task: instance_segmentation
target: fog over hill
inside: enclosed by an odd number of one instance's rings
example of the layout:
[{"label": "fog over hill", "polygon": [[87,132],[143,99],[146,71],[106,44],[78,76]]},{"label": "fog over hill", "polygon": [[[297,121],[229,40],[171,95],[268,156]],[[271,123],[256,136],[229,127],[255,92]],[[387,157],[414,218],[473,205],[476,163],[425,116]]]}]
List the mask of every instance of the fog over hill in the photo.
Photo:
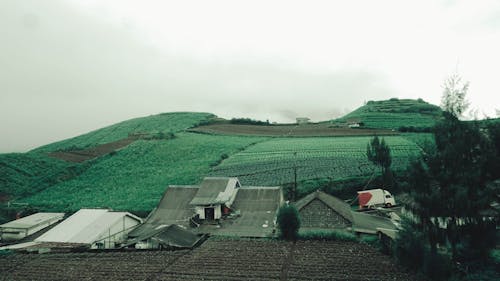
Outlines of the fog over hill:
[{"label": "fog over hill", "polygon": [[[471,83],[471,101],[473,106],[494,116],[495,106],[499,104],[498,95],[491,95],[499,90],[490,70],[500,62],[494,51],[500,47],[495,39],[500,27],[494,16],[500,11],[499,6],[493,2],[470,7],[462,2],[441,2],[427,1],[407,7],[394,1],[372,4],[365,2],[342,4],[335,2],[305,2],[290,3],[284,1],[241,3],[230,1],[199,2],[141,1],[25,1],[5,0],[0,5],[0,32],[2,39],[0,46],[0,152],[24,151],[45,144],[77,135],[131,118],[164,112],[185,111],[211,112],[225,118],[244,117],[289,123],[299,116],[306,116],[316,121],[336,118],[361,105],[366,101],[392,98],[422,98],[432,103],[439,103],[441,81],[459,65],[459,69]],[[481,43],[481,51],[469,44],[461,45],[467,38]],[[426,23],[419,22],[425,12]],[[399,12],[381,15],[390,10]]]}]

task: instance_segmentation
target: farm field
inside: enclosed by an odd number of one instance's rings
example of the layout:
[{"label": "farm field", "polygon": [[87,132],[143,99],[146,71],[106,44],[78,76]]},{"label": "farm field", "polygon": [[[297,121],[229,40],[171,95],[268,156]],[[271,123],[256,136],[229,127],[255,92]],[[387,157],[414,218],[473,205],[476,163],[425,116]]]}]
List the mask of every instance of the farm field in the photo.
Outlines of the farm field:
[{"label": "farm field", "polygon": [[150,210],[154,208],[168,185],[175,184],[196,184],[209,173],[210,169],[220,161],[222,155],[231,155],[253,143],[264,140],[264,138],[248,137],[236,137],[203,135],[190,133],[178,133],[176,138],[167,140],[140,140],[135,142],[111,155],[104,156],[95,161],[85,172],[73,179],[56,184],[45,190],[32,196],[18,201],[28,203],[32,206],[45,210],[73,211],[83,207],[108,207],[119,210],[140,211]]},{"label": "farm field", "polygon": [[205,120],[213,117],[214,115],[208,113],[176,112],[172,113],[166,113],[127,120],[116,124],[93,131],[73,138],[49,144],[33,150],[39,152],[52,152],[60,150],[71,150],[84,149],[98,145],[117,141],[128,138],[129,134],[140,133],[163,132],[167,133],[170,132],[174,133],[179,132],[194,126]]},{"label": "farm field", "polygon": [[380,136],[383,135],[397,135],[398,133],[390,130],[372,129],[337,128],[328,123],[316,124],[292,125],[256,125],[215,123],[217,124],[214,124],[199,126],[188,131],[214,134],[237,135],[253,135],[268,136],[283,137],[326,136],[371,136],[376,134]]},{"label": "farm field", "polygon": [[[261,142],[251,146],[246,149],[231,156],[212,170],[212,175],[238,176],[243,185],[279,185],[294,182],[294,167],[297,167],[297,173],[298,181],[323,178],[339,179],[349,177],[371,175],[376,168],[366,157],[366,149],[371,137],[341,137],[337,138],[276,138]],[[419,154],[420,150],[416,144],[400,136],[390,136],[383,138],[390,147],[393,160],[392,169],[397,171],[405,169],[410,158]]]},{"label": "farm field", "polygon": [[390,129],[398,130],[402,127],[412,127],[416,129],[428,129],[434,126],[436,122],[441,116],[441,109],[437,106],[428,103],[422,100],[402,99],[391,99],[380,101],[370,101],[361,107],[341,118],[334,120],[334,122],[344,122],[350,119],[357,119],[364,124],[365,128]]},{"label": "farm field", "polygon": [[344,280],[348,281],[361,280],[416,280],[416,278],[398,268],[389,258],[367,245],[352,242],[318,241],[299,241],[295,244],[288,242],[273,240],[229,240],[210,239],[196,249],[179,251],[142,251],[122,252],[39,254],[15,254],[0,256],[0,265],[3,270],[0,280],[149,280]]}]

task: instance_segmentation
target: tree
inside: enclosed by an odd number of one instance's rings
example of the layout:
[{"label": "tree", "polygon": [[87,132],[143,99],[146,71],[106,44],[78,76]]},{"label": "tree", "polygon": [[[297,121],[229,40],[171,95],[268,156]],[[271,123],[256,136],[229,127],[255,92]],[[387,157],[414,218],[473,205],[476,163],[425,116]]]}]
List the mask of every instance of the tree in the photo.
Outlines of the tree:
[{"label": "tree", "polygon": [[300,221],[299,214],[296,208],[292,205],[287,204],[279,208],[277,216],[277,222],[280,232],[281,237],[287,240],[296,240],[298,236],[298,231],[300,227]]},{"label": "tree", "polygon": [[392,160],[389,146],[388,146],[383,138],[379,140],[378,136],[374,136],[370,142],[367,146],[367,158],[373,163],[381,168],[382,176],[383,181],[386,187],[391,187],[393,183],[393,179],[392,172],[390,169],[391,163],[392,165]]},{"label": "tree", "polygon": [[444,88],[443,92],[441,105],[443,110],[458,118],[467,110],[469,104],[465,97],[467,93],[469,86],[469,82],[462,82],[462,78],[457,74],[453,74],[444,81],[443,88]]},{"label": "tree", "polygon": [[427,150],[423,158],[412,162],[409,168],[409,193],[413,200],[411,208],[412,212],[418,219],[419,228],[427,239],[430,250],[432,256],[436,256],[436,245],[440,242],[448,242],[451,247],[452,256],[455,261],[468,262],[483,260],[487,258],[489,249],[495,245],[494,239],[495,223],[482,215],[482,211],[488,208],[494,198],[492,189],[488,183],[499,177],[494,165],[499,159],[494,145],[498,128],[491,127],[488,134],[481,130],[477,123],[460,121],[459,118],[468,106],[465,97],[469,83],[462,84],[460,77],[454,75],[445,81],[445,90],[443,94],[443,118],[433,129],[435,145]]}]

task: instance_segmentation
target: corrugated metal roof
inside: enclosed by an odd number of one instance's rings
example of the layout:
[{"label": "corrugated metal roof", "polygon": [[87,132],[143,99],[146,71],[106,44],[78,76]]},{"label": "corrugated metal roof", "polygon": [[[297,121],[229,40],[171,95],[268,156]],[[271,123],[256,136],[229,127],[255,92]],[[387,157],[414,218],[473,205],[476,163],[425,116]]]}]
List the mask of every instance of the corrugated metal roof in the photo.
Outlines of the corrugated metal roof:
[{"label": "corrugated metal roof", "polygon": [[239,212],[240,216],[236,218],[222,222],[222,227],[218,228],[213,228],[209,225],[201,225],[197,231],[201,233],[212,233],[222,235],[249,237],[268,237],[273,235],[274,225],[274,221],[276,217],[276,213],[282,202],[282,191],[280,187],[240,187],[234,202],[231,208]]},{"label": "corrugated metal roof", "polygon": [[141,221],[139,218],[127,212],[114,212],[104,209],[81,209],[58,225],[46,233],[35,240],[38,242],[52,242],[75,243],[81,243],[90,244],[94,242],[103,232],[108,230],[115,223],[127,216]]},{"label": "corrugated metal roof", "polygon": [[61,219],[64,217],[64,213],[37,213],[32,215],[15,220],[4,224],[0,225],[0,228],[29,228],[34,227],[41,224],[46,223],[54,220]]},{"label": "corrugated metal roof", "polygon": [[299,211],[310,203],[314,200],[317,199],[321,201],[344,218],[352,223],[354,221],[351,209],[349,205],[343,201],[331,195],[325,193],[319,190],[317,190],[298,201],[294,203],[294,204]]},{"label": "corrugated metal roof", "polygon": [[195,195],[199,188],[198,186],[169,186],[163,196],[156,209],[154,209],[146,220],[146,222],[129,233],[129,237],[138,237],[152,233],[152,231],[157,230],[159,226],[174,224],[189,225],[189,220],[194,214],[194,207],[189,204]]},{"label": "corrugated metal roof", "polygon": [[207,177],[203,179],[203,180],[195,196],[190,203],[192,205],[202,205],[219,204],[224,203],[230,198],[222,198],[221,195],[226,189],[233,179],[235,185],[237,181],[237,178],[223,177]]},{"label": "corrugated metal roof", "polygon": [[169,226],[164,229],[159,233],[151,238],[157,241],[164,246],[168,247],[187,248],[191,248],[195,246],[202,238],[201,236],[197,235],[192,232],[185,229],[180,226],[174,224]]}]

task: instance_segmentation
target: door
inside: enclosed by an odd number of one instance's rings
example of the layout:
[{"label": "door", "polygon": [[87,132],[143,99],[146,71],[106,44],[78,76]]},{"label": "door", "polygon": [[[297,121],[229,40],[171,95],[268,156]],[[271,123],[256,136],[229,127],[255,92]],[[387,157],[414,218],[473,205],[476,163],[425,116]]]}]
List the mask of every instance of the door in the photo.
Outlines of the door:
[{"label": "door", "polygon": [[208,220],[214,220],[214,216],[216,214],[214,214],[215,212],[213,207],[209,207],[211,208],[205,208],[205,219]]}]

